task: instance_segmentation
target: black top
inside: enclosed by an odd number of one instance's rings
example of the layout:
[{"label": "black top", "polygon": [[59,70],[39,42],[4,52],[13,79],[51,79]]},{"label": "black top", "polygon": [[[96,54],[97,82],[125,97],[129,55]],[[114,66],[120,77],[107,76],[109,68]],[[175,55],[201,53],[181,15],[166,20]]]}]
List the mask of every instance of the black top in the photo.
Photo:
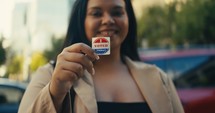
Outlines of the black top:
[{"label": "black top", "polygon": [[[147,103],[143,102],[129,103],[112,102],[97,102],[98,108],[98,113],[152,113]],[[74,106],[74,104],[75,92],[73,88],[71,88],[71,94],[70,92],[71,98],[71,106],[73,110]]]},{"label": "black top", "polygon": [[98,108],[98,113],[152,113],[147,103],[143,102],[131,103],[125,103],[109,102],[97,102]]}]

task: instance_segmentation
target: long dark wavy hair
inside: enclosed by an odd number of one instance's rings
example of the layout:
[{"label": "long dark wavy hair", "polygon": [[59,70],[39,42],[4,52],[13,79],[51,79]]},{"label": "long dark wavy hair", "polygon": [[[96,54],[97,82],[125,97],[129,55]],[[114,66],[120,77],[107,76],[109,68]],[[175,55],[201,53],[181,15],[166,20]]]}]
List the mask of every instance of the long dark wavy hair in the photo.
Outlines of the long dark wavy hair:
[{"label": "long dark wavy hair", "polygon": [[[61,51],[66,47],[67,47],[73,44],[81,42],[91,46],[91,42],[86,38],[86,35],[84,26],[87,8],[87,6],[88,0],[76,0],[76,1],[73,6],[70,19],[66,37],[62,48]],[[136,20],[132,5],[130,0],[124,0],[126,5],[126,9],[128,17],[129,23],[129,28],[128,33],[124,41],[121,46],[120,54],[123,61],[124,63],[124,59],[123,56],[127,56],[133,60],[138,61],[140,61],[140,59],[138,55],[137,46],[137,27]]]}]

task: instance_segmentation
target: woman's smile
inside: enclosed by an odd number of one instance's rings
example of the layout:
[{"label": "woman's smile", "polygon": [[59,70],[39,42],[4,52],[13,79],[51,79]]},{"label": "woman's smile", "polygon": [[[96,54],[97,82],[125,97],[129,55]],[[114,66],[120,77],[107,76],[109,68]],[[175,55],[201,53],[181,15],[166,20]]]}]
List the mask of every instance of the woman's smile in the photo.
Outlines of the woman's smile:
[{"label": "woman's smile", "polygon": [[119,31],[112,29],[106,29],[104,30],[98,31],[96,34],[96,36],[102,36],[107,37],[111,37],[119,33],[117,32]]},{"label": "woman's smile", "polygon": [[92,39],[92,37],[110,37],[111,43],[111,48],[115,48],[112,50],[116,50],[119,51],[122,43],[125,39],[128,33],[129,24],[128,21],[128,17],[124,0],[89,0],[88,2],[86,15],[85,24],[86,37],[87,37],[90,42]]}]

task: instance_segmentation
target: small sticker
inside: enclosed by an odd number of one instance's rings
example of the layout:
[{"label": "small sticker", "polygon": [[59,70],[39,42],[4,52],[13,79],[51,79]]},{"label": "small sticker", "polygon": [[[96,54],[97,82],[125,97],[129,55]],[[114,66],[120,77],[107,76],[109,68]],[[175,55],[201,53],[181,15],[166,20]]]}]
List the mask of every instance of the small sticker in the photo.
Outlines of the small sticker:
[{"label": "small sticker", "polygon": [[110,37],[93,37],[92,40],[92,48],[95,52],[96,54],[101,55],[109,55],[110,53]]}]

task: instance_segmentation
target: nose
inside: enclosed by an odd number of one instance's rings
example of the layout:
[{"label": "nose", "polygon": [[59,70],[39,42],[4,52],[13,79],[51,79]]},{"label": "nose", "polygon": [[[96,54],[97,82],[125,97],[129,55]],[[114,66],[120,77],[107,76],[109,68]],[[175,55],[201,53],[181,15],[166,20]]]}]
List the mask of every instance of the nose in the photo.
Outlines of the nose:
[{"label": "nose", "polygon": [[102,24],[107,25],[111,25],[115,23],[115,21],[113,17],[109,14],[104,14],[102,21]]}]

